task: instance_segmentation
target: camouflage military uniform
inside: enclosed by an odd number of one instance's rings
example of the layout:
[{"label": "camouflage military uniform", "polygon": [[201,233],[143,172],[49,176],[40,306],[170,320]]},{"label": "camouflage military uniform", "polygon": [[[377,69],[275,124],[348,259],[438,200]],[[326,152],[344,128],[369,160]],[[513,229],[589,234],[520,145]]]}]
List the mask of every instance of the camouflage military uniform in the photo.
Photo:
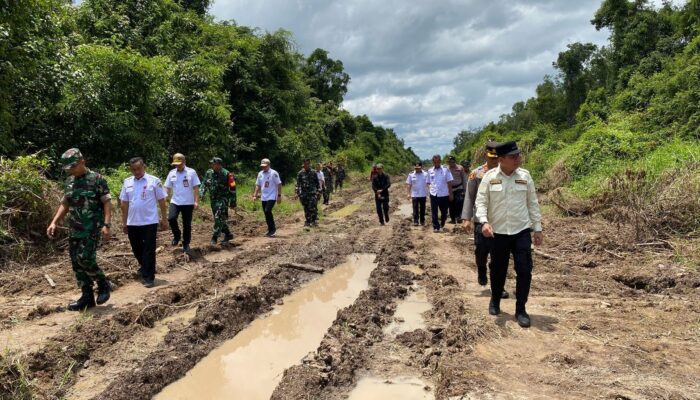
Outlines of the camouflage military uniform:
[{"label": "camouflage military uniform", "polygon": [[296,191],[303,206],[306,220],[304,225],[316,225],[318,213],[317,210],[317,203],[319,187],[319,182],[318,177],[315,171],[311,169],[307,170],[303,169],[298,172]]},{"label": "camouflage military uniform", "polygon": [[342,189],[343,187],[343,183],[346,176],[346,173],[344,167],[340,166],[337,167],[336,178],[335,189]]},{"label": "camouflage military uniform", "polygon": [[69,224],[70,228],[69,251],[73,268],[79,287],[87,286],[92,287],[93,281],[100,281],[105,280],[105,274],[96,263],[96,252],[100,239],[101,229],[104,224],[103,201],[110,200],[110,194],[107,182],[100,174],[87,170],[85,175],[78,177],[69,176],[66,181],[63,200],[63,204],[69,207]]},{"label": "camouflage military uniform", "polygon": [[228,225],[228,208],[231,206],[235,207],[237,202],[235,186],[235,180],[233,174],[223,168],[219,172],[209,169],[205,175],[200,190],[200,197],[204,197],[207,191],[210,191],[211,207],[214,218],[213,237],[216,238],[222,233],[227,236],[231,235]]},{"label": "camouflage military uniform", "polygon": [[324,176],[325,182],[325,189],[323,192],[324,204],[328,204],[330,197],[330,195],[333,191],[334,184],[333,181],[333,173],[332,169],[327,166],[323,166],[322,172]]}]

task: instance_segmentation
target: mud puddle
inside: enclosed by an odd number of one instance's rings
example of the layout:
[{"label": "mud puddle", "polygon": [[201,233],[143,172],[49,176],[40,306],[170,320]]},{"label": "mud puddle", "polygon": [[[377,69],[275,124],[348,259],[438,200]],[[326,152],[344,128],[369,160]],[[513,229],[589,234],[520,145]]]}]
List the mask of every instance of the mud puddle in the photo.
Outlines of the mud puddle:
[{"label": "mud puddle", "polygon": [[351,204],[349,205],[344,207],[330,214],[329,215],[330,218],[342,218],[350,216],[352,214],[360,209],[361,205],[362,204]]},{"label": "mud puddle", "polygon": [[413,216],[413,211],[412,204],[408,203],[404,203],[400,205],[399,205],[397,209],[394,213],[396,215],[401,217],[412,218]]},{"label": "mud puddle", "polygon": [[367,377],[359,380],[356,387],[351,393],[348,400],[383,400],[390,399],[413,400],[432,400],[435,398],[430,387],[420,379],[408,377],[401,377],[389,380],[372,377]]},{"label": "mud puddle", "polygon": [[373,254],[356,254],[348,257],[347,262],[328,271],[321,277],[283,299],[285,304],[276,308],[266,317],[254,321],[236,336],[211,353],[201,361],[183,378],[167,387],[154,398],[163,400],[202,398],[211,399],[242,399],[247,400],[268,399],[281,378],[285,369],[300,362],[303,357],[316,349],[326,332],[333,322],[339,310],[353,303],[361,291],[367,288],[370,274],[375,267]]},{"label": "mud puddle", "polygon": [[385,328],[384,332],[386,335],[395,336],[405,332],[409,332],[426,327],[426,321],[422,314],[431,309],[431,305],[427,297],[427,293],[425,288],[415,284],[414,289],[405,299],[399,301],[394,316],[394,320]]}]

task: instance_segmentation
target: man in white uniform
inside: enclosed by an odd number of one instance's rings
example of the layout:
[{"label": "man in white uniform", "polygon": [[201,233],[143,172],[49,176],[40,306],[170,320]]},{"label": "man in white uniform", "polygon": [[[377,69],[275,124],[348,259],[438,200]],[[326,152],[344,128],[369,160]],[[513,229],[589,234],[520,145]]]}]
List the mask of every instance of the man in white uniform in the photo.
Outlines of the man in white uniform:
[{"label": "man in white uniform", "polygon": [[[447,219],[449,205],[453,198],[451,183],[453,179],[452,175],[447,167],[441,165],[441,155],[434,155],[432,158],[433,165],[428,172],[426,181],[430,188],[431,218],[434,232],[440,232],[444,226]],[[440,212],[440,220],[438,220],[438,209]]]},{"label": "man in white uniform", "polygon": [[499,160],[499,166],[486,172],[480,184],[476,200],[476,218],[478,223],[482,224],[482,232],[485,237],[493,238],[490,251],[491,261],[491,300],[489,306],[489,314],[494,315],[500,314],[500,301],[506,278],[509,259],[512,253],[516,275],[516,320],[521,327],[529,327],[531,322],[525,308],[529,294],[533,264],[531,247],[534,235],[534,243],[537,247],[543,243],[541,216],[535,186],[531,176],[527,170],[520,168],[522,161],[520,151],[514,141],[499,144],[495,149]]},{"label": "man in white uniform", "polygon": [[415,163],[413,172],[409,173],[406,182],[408,186],[408,197],[412,200],[413,216],[413,225],[416,226],[425,224],[425,215],[427,192],[427,185],[426,178],[427,174],[422,170],[422,162],[419,161]]},{"label": "man in white uniform", "polygon": [[[133,176],[124,180],[119,197],[121,205],[122,222],[123,230],[128,236],[132,250],[140,266],[139,271],[143,279],[144,286],[149,288],[154,286],[156,267],[156,239],[159,221],[162,229],[167,229],[166,218],[166,193],[159,179],[145,172],[145,165],[141,157],[131,158],[129,163]],[[158,213],[158,204],[162,213],[160,219]]]},{"label": "man in white uniform", "polygon": [[[172,245],[176,246],[182,237],[183,249],[184,253],[189,253],[189,246],[191,239],[191,228],[193,213],[199,206],[199,190],[200,180],[195,170],[186,166],[185,155],[178,153],[173,156],[172,165],[177,167],[170,171],[166,179],[165,187],[171,197],[168,215],[168,220],[173,236]],[[183,232],[181,232],[178,223],[178,216],[182,213],[183,227]]]},{"label": "man in white uniform", "polygon": [[272,210],[274,206],[277,202],[281,202],[282,194],[281,190],[282,182],[278,172],[270,168],[270,160],[266,158],[262,160],[260,165],[262,169],[259,173],[256,180],[256,185],[254,193],[252,197],[254,202],[259,197],[261,197],[263,210],[267,224],[268,230],[265,236],[272,237],[276,236],[276,227]]}]

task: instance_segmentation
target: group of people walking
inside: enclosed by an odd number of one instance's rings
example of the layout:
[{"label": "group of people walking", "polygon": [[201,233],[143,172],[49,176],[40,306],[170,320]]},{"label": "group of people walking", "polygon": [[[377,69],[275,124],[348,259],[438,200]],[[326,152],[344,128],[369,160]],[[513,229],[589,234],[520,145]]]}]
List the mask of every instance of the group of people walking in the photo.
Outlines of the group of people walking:
[{"label": "group of people walking", "polygon": [[[490,277],[491,297],[488,310],[491,315],[500,315],[500,301],[510,296],[504,289],[509,260],[512,254],[516,276],[516,295],[515,316],[520,326],[529,327],[531,322],[525,306],[529,295],[532,267],[532,244],[539,245],[543,242],[541,218],[534,182],[528,171],[520,168],[522,161],[520,150],[515,142],[497,143],[490,140],[485,147],[485,163],[475,169],[467,176],[463,166],[457,164],[454,157],[448,157],[448,166],[443,166],[440,154],[432,157],[432,166],[426,173],[421,162],[415,162],[413,171],[406,178],[407,196],[412,202],[413,226],[425,225],[426,204],[429,196],[433,233],[442,232],[449,216],[453,224],[462,223],[464,231],[474,234],[478,284],[486,286]],[[372,182],[378,216],[381,226],[389,221],[389,178],[383,171],[383,166],[379,163],[373,171]],[[487,263],[490,271],[487,276]]]},{"label": "group of people walking", "polygon": [[[439,154],[432,157],[432,167],[425,172],[420,161],[406,179],[407,195],[412,201],[414,225],[425,225],[426,202],[429,196],[433,232],[443,231],[448,218],[454,223],[462,223],[464,230],[474,234],[478,284],[487,285],[490,278],[491,295],[489,314],[500,314],[500,300],[509,296],[504,289],[509,260],[512,254],[516,276],[516,319],[522,327],[530,326],[530,318],[525,309],[530,289],[532,266],[532,244],[539,245],[543,242],[541,218],[534,182],[528,171],[521,168],[521,154],[515,142],[499,143],[489,142],[486,146],[486,162],[467,174],[452,156],[448,158],[448,166],[443,165]],[[158,230],[171,229],[173,247],[182,244],[183,253],[189,253],[193,212],[199,207],[200,199],[209,194],[214,223],[211,243],[215,245],[223,234],[222,244],[235,238],[228,226],[228,210],[237,204],[235,176],[223,167],[221,158],[215,157],[210,160],[211,167],[201,181],[195,170],[186,166],[186,157],[179,153],[172,156],[172,168],[163,184],[159,178],[147,173],[145,161],[138,156],[128,161],[132,176],[124,180],[119,196],[123,230],[128,236],[132,251],[139,265],[139,273],[146,287],[154,287],[156,268],[156,238]],[[68,305],[69,310],[81,310],[109,301],[112,286],[97,263],[96,251],[101,239],[108,240],[111,235],[112,207],[110,191],[106,179],[88,168],[80,151],[74,148],[62,154],[60,161],[68,175],[61,204],[47,229],[47,235],[53,238],[61,220],[68,214],[70,227],[69,250],[72,267],[83,296]],[[306,227],[317,226],[319,199],[328,204],[332,190],[342,188],[346,176],[344,167],[318,163],[312,170],[310,159],[305,159],[297,177],[295,192],[304,208]],[[266,236],[274,238],[277,229],[272,211],[275,205],[282,201],[282,181],[278,172],[271,168],[270,159],[262,159],[251,200],[260,199],[267,226]],[[381,163],[373,168],[371,180],[379,222],[383,225],[389,221],[389,189],[392,183]]]},{"label": "group of people walking", "polygon": [[[139,274],[147,288],[155,286],[156,262],[156,239],[158,230],[171,229],[173,247],[181,244],[184,253],[189,254],[192,235],[192,222],[194,211],[199,208],[200,200],[209,194],[214,223],[211,244],[216,245],[220,237],[223,244],[235,238],[228,225],[228,210],[237,206],[235,174],[225,169],[221,158],[215,157],[210,160],[210,167],[201,181],[196,171],[186,165],[186,157],[178,152],[172,156],[172,167],[163,183],[158,177],[148,174],[144,160],[140,157],[131,158],[128,163],[132,175],[124,180],[118,199],[121,214],[123,231],[128,237],[132,251],[139,265]],[[108,240],[112,234],[112,200],[107,180],[101,175],[89,169],[79,149],[73,148],[63,153],[59,161],[68,174],[61,203],[47,229],[47,236],[54,238],[60,222],[68,215],[70,232],[69,251],[72,267],[82,296],[68,305],[69,310],[78,311],[109,301],[112,286],[97,262],[96,251],[101,240]],[[342,188],[346,176],[343,166],[334,167],[330,162],[323,167],[319,164],[316,171],[311,171],[307,159],[297,178],[297,192],[307,215],[307,226],[315,226],[317,221],[316,202],[322,195],[326,205],[333,190]],[[252,201],[260,199],[267,226],[266,236],[274,237],[277,230],[272,210],[282,199],[282,181],[278,172],[271,168],[270,159],[263,159],[260,164],[261,169],[257,176]],[[97,287],[97,297],[95,297],[95,283]],[[179,223],[182,219],[182,230]]]}]

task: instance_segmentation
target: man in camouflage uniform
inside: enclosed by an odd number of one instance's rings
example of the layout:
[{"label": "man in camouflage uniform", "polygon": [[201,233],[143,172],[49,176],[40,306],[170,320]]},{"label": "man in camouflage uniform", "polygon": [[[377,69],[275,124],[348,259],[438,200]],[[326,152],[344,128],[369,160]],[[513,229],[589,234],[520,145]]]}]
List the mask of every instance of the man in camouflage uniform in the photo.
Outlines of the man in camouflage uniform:
[{"label": "man in camouflage uniform", "polygon": [[316,226],[318,214],[317,205],[318,194],[321,188],[316,171],[312,170],[310,167],[310,159],[305,159],[303,163],[303,167],[299,172],[297,176],[296,188],[296,192],[304,208],[305,218],[305,226]]},{"label": "man in camouflage uniform", "polygon": [[346,177],[345,167],[344,169],[343,165],[339,165],[337,168],[336,175],[335,189],[338,190],[342,190],[343,186],[343,182]]},{"label": "man in camouflage uniform", "polygon": [[210,193],[211,206],[214,219],[213,235],[211,241],[211,245],[216,245],[219,236],[222,232],[224,236],[222,243],[226,243],[233,239],[234,235],[230,231],[228,225],[228,207],[235,208],[237,202],[235,178],[233,174],[222,167],[222,158],[215,157],[210,160],[211,165],[211,169],[207,170],[200,188],[200,197],[203,198],[208,190]]},{"label": "man in camouflage uniform", "polygon": [[330,195],[333,191],[334,186],[333,179],[334,172],[331,164],[329,161],[324,167],[322,171],[325,179],[325,188],[323,192],[323,204],[328,205],[329,203]]},{"label": "man in camouflage uniform", "polygon": [[[492,240],[483,236],[481,224],[477,222],[471,223],[474,219],[475,209],[475,203],[479,186],[485,174],[490,170],[497,168],[499,164],[495,149],[499,144],[493,141],[489,141],[486,145],[486,163],[471,171],[467,183],[467,191],[462,212],[463,227],[467,233],[474,232],[475,254],[479,285],[484,286],[488,283],[487,272],[487,264]],[[508,298],[510,294],[504,289],[500,297]]]},{"label": "man in camouflage uniform", "polygon": [[[64,195],[61,204],[47,230],[47,235],[52,239],[55,235],[57,226],[68,213],[70,227],[69,250],[72,266],[78,285],[82,290],[82,297],[68,305],[68,309],[72,311],[78,311],[105,303],[110,297],[110,284],[107,280],[105,275],[96,262],[96,251],[99,244],[101,234],[105,241],[111,237],[111,197],[107,182],[101,175],[90,170],[86,167],[84,158],[78,149],[73,148],[66,151],[61,157],[60,161],[64,169],[69,175],[65,183]],[[97,282],[98,294],[97,301],[94,296],[93,281]]]}]

